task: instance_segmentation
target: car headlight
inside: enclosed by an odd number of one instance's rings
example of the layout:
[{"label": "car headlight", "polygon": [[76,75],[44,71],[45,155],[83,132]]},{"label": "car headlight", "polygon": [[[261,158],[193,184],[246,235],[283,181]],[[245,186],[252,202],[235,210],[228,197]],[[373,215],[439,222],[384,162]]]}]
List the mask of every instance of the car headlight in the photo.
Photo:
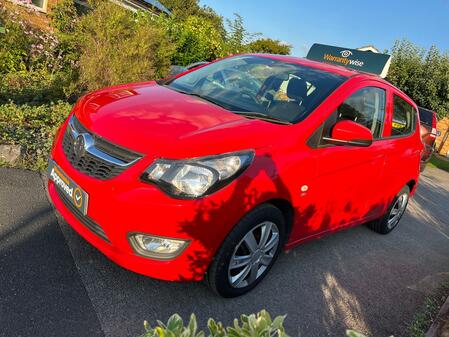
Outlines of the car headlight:
[{"label": "car headlight", "polygon": [[154,183],[171,196],[190,199],[197,198],[211,193],[226,185],[234,179],[248,167],[254,156],[254,151],[244,151],[214,156],[185,160],[174,160],[160,159],[154,162],[144,173],[141,178],[145,181]]}]

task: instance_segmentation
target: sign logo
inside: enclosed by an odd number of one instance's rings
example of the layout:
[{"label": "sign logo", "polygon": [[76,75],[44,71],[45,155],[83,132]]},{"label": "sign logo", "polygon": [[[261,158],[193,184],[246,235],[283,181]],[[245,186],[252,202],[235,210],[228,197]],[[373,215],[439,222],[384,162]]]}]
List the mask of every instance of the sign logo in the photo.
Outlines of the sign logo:
[{"label": "sign logo", "polygon": [[81,134],[77,136],[73,144],[73,147],[74,153],[77,159],[78,159],[84,155],[85,151],[85,141],[84,136],[85,135]]},{"label": "sign logo", "polygon": [[308,53],[306,58],[311,60],[333,64],[339,65],[361,71],[368,72],[385,77],[388,71],[389,65],[390,67],[391,56],[387,54],[383,54],[374,52],[334,46],[319,44],[313,44]]},{"label": "sign logo", "polygon": [[73,196],[74,203],[77,208],[81,208],[83,205],[83,195],[80,189],[80,188],[77,187],[74,189]]},{"label": "sign logo", "polygon": [[74,193],[73,189],[70,185],[70,183],[68,179],[55,167],[53,167],[50,172],[50,176],[55,184],[59,186],[62,190],[64,190],[66,194],[73,198]]},{"label": "sign logo", "polygon": [[66,196],[67,196],[70,202],[85,215],[87,214],[88,201],[89,197],[87,193],[84,191],[60,169],[54,161],[50,160],[49,163],[48,174],[49,172],[49,179],[53,181],[56,188]]},{"label": "sign logo", "polygon": [[353,53],[349,50],[344,50],[340,52],[341,56],[345,58],[346,58],[352,55]]},{"label": "sign logo", "polygon": [[323,56],[323,60],[325,61],[329,61],[333,63],[340,64],[338,65],[350,66],[354,68],[363,67],[365,62],[358,59],[351,58],[349,57],[353,55],[353,52],[349,50],[344,50],[339,52],[340,56],[336,56],[329,53],[325,53]]}]

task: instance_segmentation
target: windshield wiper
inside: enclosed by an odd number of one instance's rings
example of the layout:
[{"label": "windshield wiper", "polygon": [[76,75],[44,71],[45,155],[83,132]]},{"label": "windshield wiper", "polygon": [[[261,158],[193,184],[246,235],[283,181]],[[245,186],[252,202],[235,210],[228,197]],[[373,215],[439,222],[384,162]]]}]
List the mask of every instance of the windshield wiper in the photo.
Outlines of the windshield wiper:
[{"label": "windshield wiper", "polygon": [[163,85],[166,87],[173,90],[185,95],[194,96],[206,101],[207,101],[223,108],[227,110],[229,110],[229,106],[226,106],[226,105],[211,98],[206,96],[204,96],[194,92],[190,92],[175,88],[169,85]]},{"label": "windshield wiper", "polygon": [[258,119],[267,121],[280,124],[289,125],[294,124],[288,121],[284,120],[258,112],[242,111],[233,111],[234,113],[245,116],[245,117]]},{"label": "windshield wiper", "polygon": [[211,98],[210,97],[201,95],[197,93],[181,92],[183,93],[192,96],[194,96],[209,102],[221,107],[227,110],[229,110],[229,106],[226,105]]}]

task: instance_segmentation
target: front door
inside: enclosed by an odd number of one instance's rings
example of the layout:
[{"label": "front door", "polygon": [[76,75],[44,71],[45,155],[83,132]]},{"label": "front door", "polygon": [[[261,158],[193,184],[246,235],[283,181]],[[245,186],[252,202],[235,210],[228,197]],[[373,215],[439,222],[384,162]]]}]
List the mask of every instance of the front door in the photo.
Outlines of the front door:
[{"label": "front door", "polygon": [[305,229],[308,233],[303,233],[302,237],[329,231],[360,222],[380,213],[382,208],[382,177],[384,169],[386,154],[384,142],[381,140],[382,136],[386,109],[386,89],[381,87],[361,85],[350,93],[323,124],[321,137],[329,137],[333,125],[340,120],[350,120],[360,124],[371,130],[374,139],[373,144],[367,147],[332,145],[322,139],[315,151],[317,166],[317,182],[320,192],[320,196],[317,200],[318,220]]}]

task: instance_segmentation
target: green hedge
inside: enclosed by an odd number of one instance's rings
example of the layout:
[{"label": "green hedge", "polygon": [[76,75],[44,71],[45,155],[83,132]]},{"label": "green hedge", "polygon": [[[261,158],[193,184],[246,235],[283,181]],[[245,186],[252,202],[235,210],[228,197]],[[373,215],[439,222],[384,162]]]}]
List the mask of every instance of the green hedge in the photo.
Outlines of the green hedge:
[{"label": "green hedge", "polygon": [[25,105],[19,105],[11,103],[0,105],[0,144],[5,144],[20,145],[22,148],[22,158],[15,166],[23,168],[38,170],[46,168],[48,155],[51,148],[52,142],[57,129],[70,112],[72,105],[59,101],[60,102],[37,106]]}]

